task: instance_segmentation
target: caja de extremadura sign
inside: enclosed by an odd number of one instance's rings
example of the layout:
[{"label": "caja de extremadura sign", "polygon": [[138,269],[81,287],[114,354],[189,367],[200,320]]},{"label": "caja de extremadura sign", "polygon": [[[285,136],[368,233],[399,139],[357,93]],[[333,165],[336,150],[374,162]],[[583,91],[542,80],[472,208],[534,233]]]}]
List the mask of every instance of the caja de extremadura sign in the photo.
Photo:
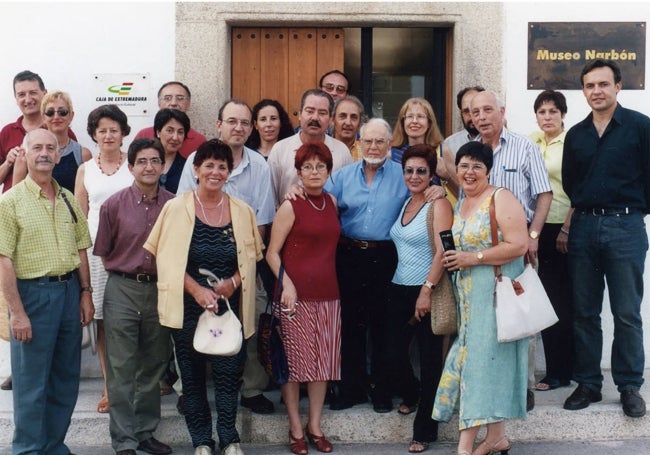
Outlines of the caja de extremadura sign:
[{"label": "caja de extremadura sign", "polygon": [[580,78],[581,69],[587,62],[597,59],[608,59],[616,61],[621,68],[623,89],[645,89],[646,22],[529,22],[528,27],[528,89],[581,89]]}]

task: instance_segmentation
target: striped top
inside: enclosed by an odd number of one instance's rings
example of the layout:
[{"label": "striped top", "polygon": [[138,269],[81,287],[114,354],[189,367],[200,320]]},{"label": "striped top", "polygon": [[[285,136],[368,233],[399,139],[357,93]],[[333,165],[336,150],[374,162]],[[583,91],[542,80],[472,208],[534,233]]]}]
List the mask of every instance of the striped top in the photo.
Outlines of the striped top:
[{"label": "striped top", "polygon": [[429,202],[425,203],[413,219],[406,225],[402,224],[403,213],[410,200],[409,198],[402,208],[399,216],[389,232],[398,252],[398,264],[392,282],[396,284],[409,286],[422,285],[428,275],[432,262],[432,254],[429,239],[426,219],[430,204]]},{"label": "striped top", "polygon": [[[546,192],[551,192],[552,188],[541,152],[535,143],[530,138],[512,132],[503,127],[501,134],[499,146],[494,150],[493,166],[490,173],[490,184],[499,187],[503,187],[510,190],[520,202],[524,208],[528,224],[532,221],[535,212],[537,195]],[[481,142],[481,134],[475,139]]]}]

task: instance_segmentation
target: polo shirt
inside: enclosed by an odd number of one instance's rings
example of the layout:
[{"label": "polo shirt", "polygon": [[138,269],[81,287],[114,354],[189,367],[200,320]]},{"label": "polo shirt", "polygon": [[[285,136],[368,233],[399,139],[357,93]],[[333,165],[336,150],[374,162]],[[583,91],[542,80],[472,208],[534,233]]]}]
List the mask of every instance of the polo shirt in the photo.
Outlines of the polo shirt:
[{"label": "polo shirt", "polygon": [[[80,266],[79,250],[89,248],[92,244],[85,215],[71,192],[61,187],[53,180],[56,196],[53,204],[28,174],[25,179],[5,193],[0,199],[0,254],[12,260],[17,279],[30,279],[64,274],[76,269]],[[64,201],[63,197],[67,198],[68,204]]]},{"label": "polo shirt", "polygon": [[134,182],[130,187],[124,188],[107,199],[101,206],[99,224],[93,254],[102,257],[106,271],[134,274],[142,273],[153,274],[157,273],[156,263],[154,255],[142,247],[145,243],[163,207],[167,201],[174,198],[174,194],[161,188],[153,199],[148,199]]}]

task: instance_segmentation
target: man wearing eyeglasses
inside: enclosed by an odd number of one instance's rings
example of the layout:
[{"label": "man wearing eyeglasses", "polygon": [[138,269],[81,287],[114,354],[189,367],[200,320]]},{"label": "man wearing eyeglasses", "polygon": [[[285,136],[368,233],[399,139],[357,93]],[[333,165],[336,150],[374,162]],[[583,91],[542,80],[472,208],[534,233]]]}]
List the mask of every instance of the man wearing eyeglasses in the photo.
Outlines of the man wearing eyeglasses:
[{"label": "man wearing eyeglasses", "polygon": [[333,70],[326,73],[320,78],[319,87],[324,91],[330,95],[335,102],[339,99],[346,97],[349,92],[349,81],[346,75],[342,72],[338,70]]},{"label": "man wearing eyeglasses", "polygon": [[157,270],[155,256],[142,248],[163,207],[175,195],[159,187],[159,178],[163,171],[165,152],[159,140],[142,138],[132,141],[127,156],[129,169],[135,178],[133,184],[111,196],[101,207],[99,225],[93,253],[101,257],[109,276],[106,284],[104,300],[104,322],[106,334],[106,378],[110,411],[109,427],[113,448],[118,455],[136,455],[136,449],[155,455],[164,455],[172,452],[171,448],[152,437],[160,420],[160,395],[159,380],[166,368],[170,354],[168,329],[160,325],[157,306]]},{"label": "man wearing eyeglasses", "polygon": [[[14,77],[13,84],[16,102],[22,114],[15,122],[7,124],[0,132],[0,184],[3,184],[3,193],[12,187],[13,173],[13,167],[16,160],[24,155],[24,150],[20,147],[27,132],[40,128],[45,128],[41,111],[41,103],[43,96],[47,93],[42,78],[36,73],[27,70],[19,73]],[[68,133],[71,139],[76,140],[74,133],[69,128]]]},{"label": "man wearing eyeglasses", "polygon": [[[220,107],[216,124],[220,139],[231,148],[233,155],[233,169],[223,189],[226,193],[241,199],[253,208],[261,237],[265,238],[267,225],[271,224],[275,215],[275,208],[271,187],[270,169],[262,155],[244,145],[252,132],[252,111],[244,101],[237,99],[229,99]],[[241,405],[259,414],[269,414],[274,412],[274,404],[261,393],[268,383],[268,377],[257,358],[257,334],[247,340],[247,358],[244,368],[241,395]],[[193,165],[195,153],[191,153],[187,160],[180,179],[177,194],[196,189],[197,183]],[[256,284],[256,322],[260,313],[266,311],[267,295],[258,276]]]},{"label": "man wearing eyeglasses", "polygon": [[[176,109],[186,113],[190,109],[191,103],[191,94],[189,88],[181,82],[175,81],[170,81],[162,85],[158,92],[158,105],[159,109]],[[207,140],[203,135],[194,129],[190,128],[179,151],[182,157],[187,158],[196,148]],[[147,127],[138,132],[135,139],[142,138],[155,138],[154,127]]]}]

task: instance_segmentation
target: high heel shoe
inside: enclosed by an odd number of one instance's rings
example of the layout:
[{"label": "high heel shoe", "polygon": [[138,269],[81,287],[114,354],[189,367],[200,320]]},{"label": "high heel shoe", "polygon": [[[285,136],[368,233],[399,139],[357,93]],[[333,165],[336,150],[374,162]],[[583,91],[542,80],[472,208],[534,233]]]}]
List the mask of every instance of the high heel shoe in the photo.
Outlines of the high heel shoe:
[{"label": "high heel shoe", "polygon": [[310,432],[307,425],[305,428],[304,432],[307,438],[312,445],[314,445],[319,452],[328,453],[332,452],[333,448],[332,444],[326,439],[324,435],[316,436]]},{"label": "high heel shoe", "polygon": [[308,449],[306,441],[304,436],[301,438],[295,438],[289,430],[289,434],[290,448],[291,452],[297,455],[304,455],[308,454]]},{"label": "high heel shoe", "polygon": [[[477,447],[477,450],[481,445],[485,445],[488,450],[485,455],[491,455],[499,453],[501,455],[507,455],[511,447],[511,443],[510,442],[505,435],[503,437],[491,445],[490,445],[485,438]],[[502,448],[497,448],[497,446],[504,441],[507,443],[507,446]]]}]

